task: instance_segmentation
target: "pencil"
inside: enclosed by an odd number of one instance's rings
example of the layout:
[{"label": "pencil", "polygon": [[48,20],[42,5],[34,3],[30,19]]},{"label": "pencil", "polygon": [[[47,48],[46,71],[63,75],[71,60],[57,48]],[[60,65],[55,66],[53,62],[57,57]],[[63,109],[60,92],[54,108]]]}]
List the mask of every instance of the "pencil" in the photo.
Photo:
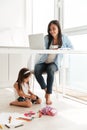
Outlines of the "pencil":
[{"label": "pencil", "polygon": [[0,129],[3,129],[2,125],[0,123]]},{"label": "pencil", "polygon": [[19,117],[15,119],[20,120],[31,121],[32,119],[25,118],[21,117]]},{"label": "pencil", "polygon": [[9,128],[11,127],[6,124],[4,125],[8,128]]},{"label": "pencil", "polygon": [[12,117],[10,115],[8,119],[9,121],[9,123],[11,123]]},{"label": "pencil", "polygon": [[14,127],[15,128],[20,127],[25,125],[21,124]]}]

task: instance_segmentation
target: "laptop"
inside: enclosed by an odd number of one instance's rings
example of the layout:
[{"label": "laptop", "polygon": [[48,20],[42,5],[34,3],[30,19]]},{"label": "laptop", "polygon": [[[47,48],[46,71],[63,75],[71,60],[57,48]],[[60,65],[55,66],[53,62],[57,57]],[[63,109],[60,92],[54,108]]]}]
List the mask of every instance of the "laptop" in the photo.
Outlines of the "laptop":
[{"label": "laptop", "polygon": [[30,49],[39,50],[41,50],[45,49],[44,39],[44,35],[42,33],[40,34],[33,34],[29,35],[29,41]]}]

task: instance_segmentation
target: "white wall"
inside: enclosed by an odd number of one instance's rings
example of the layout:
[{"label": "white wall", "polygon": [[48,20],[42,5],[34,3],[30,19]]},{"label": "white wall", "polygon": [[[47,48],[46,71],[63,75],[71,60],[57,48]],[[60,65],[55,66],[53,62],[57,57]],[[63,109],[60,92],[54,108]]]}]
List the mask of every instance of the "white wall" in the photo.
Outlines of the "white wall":
[{"label": "white wall", "polygon": [[[12,87],[14,83],[17,79],[18,73],[21,68],[26,67],[27,67],[28,59],[29,59],[29,55],[14,54],[0,54],[0,88],[7,87]],[[16,50],[15,51],[16,53]]]},{"label": "white wall", "polygon": [[16,27],[24,27],[24,21],[25,23],[24,18],[24,9],[25,11],[24,6],[24,0],[0,0],[0,28],[3,28],[1,29],[5,28],[9,28],[13,27],[11,28]]},{"label": "white wall", "polygon": [[32,8],[32,0],[0,0],[0,46],[12,46],[21,47],[19,46],[25,47],[29,46],[28,38],[28,34],[32,32],[32,14],[31,16],[32,10],[31,12]]},{"label": "white wall", "polygon": [[[31,9],[32,0],[0,0],[0,46],[4,46],[6,47],[10,46],[12,47],[16,46],[17,47],[21,47],[19,46],[25,47],[29,46],[28,38],[28,34],[31,33],[32,29],[31,25],[32,21],[31,17],[31,13],[32,7]],[[15,48],[15,52],[14,56],[13,54],[7,55],[9,54],[0,54],[0,88],[3,87],[8,87],[13,85],[13,83],[17,78],[18,72],[22,67],[26,67],[27,65],[28,57],[30,56],[20,55],[16,54],[16,50]]]}]

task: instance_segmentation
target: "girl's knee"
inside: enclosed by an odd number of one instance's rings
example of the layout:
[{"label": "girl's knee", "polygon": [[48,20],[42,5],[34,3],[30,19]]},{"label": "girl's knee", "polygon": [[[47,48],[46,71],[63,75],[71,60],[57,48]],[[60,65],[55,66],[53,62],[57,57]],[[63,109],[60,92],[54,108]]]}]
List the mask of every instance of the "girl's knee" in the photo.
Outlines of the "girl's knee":
[{"label": "girl's knee", "polygon": [[14,105],[18,103],[18,101],[16,100],[11,102],[10,101],[9,105]]},{"label": "girl's knee", "polygon": [[32,106],[32,102],[30,101],[26,101],[26,107],[31,107]]},{"label": "girl's knee", "polygon": [[13,102],[10,102],[9,105],[13,105]]},{"label": "girl's knee", "polygon": [[41,104],[42,100],[40,98],[37,100],[37,104]]}]

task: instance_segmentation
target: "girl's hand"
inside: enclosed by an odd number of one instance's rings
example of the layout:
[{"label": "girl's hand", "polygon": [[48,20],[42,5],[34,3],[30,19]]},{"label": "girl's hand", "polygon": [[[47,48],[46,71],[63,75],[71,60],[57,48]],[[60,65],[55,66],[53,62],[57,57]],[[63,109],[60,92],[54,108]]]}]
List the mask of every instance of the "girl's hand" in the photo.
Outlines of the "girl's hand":
[{"label": "girl's hand", "polygon": [[36,96],[32,94],[31,97],[31,99],[36,100]]}]

